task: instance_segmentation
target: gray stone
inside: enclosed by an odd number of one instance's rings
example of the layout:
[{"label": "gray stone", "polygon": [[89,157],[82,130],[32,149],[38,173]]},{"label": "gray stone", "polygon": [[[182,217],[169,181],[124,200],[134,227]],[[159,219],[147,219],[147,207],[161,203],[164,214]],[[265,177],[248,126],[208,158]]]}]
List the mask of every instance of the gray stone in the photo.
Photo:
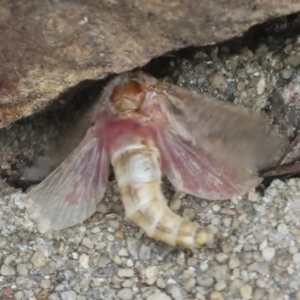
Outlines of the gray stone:
[{"label": "gray stone", "polygon": [[61,295],[61,299],[64,300],[76,300],[77,298],[77,296],[75,292],[73,291],[64,291],[66,292],[62,292]]},{"label": "gray stone", "polygon": [[143,244],[142,245],[140,249],[139,256],[141,260],[149,260],[151,257],[151,249],[150,247]]},{"label": "gray stone", "polygon": [[133,277],[134,275],[134,270],[129,268],[120,268],[118,271],[118,276],[121,277]]},{"label": "gray stone", "polygon": [[15,273],[15,270],[13,266],[7,266],[3,264],[1,267],[0,272],[1,275],[6,276],[11,276],[15,275],[16,271]]},{"label": "gray stone", "polygon": [[133,293],[131,288],[124,288],[119,291],[118,291],[117,295],[119,299],[124,300],[129,300],[133,299]]}]

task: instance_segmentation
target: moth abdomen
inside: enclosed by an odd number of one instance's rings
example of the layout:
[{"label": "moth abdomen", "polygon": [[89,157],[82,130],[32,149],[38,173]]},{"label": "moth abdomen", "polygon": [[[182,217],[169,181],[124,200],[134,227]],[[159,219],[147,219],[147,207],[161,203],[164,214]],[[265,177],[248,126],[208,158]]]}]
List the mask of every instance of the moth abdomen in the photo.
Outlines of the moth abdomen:
[{"label": "moth abdomen", "polygon": [[212,244],[214,238],[214,234],[210,229],[201,227],[195,223],[186,221],[179,216],[173,213],[167,205],[163,194],[161,190],[161,185],[160,156],[158,149],[153,145],[146,142],[141,139],[137,138],[137,141],[133,144],[131,139],[130,145],[119,146],[117,151],[112,154],[112,164],[114,168],[116,178],[119,186],[122,199],[125,209],[125,213],[127,217],[146,232],[148,236],[158,239],[172,245],[180,245],[188,247],[197,247]]}]

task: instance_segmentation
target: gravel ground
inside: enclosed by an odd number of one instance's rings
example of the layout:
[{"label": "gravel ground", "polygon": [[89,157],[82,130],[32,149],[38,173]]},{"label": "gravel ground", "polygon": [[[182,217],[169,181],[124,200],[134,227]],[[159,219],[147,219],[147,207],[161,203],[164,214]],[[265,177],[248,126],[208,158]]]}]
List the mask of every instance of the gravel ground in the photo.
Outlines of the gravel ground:
[{"label": "gravel ground", "polygon": [[[222,233],[221,239],[210,248],[190,250],[171,247],[150,238],[126,219],[116,183],[112,181],[95,215],[82,224],[57,232],[39,233],[24,207],[22,190],[10,187],[0,181],[0,299],[63,300],[112,299],[145,299],[152,300],[209,299],[213,300],[232,299],[300,299],[300,178],[286,178],[265,183],[245,196],[226,201],[208,201],[189,196],[171,201],[171,208],[187,219],[209,226]],[[172,58],[169,65],[170,77],[180,85],[216,96],[221,99],[245,106],[273,118],[279,130],[286,130],[291,137],[299,125],[298,114],[300,107],[299,94],[300,36],[263,36],[250,46],[243,39],[221,45],[191,50],[189,55]],[[0,131],[1,156],[0,161],[1,171],[9,181],[19,176],[20,169],[48,147],[48,141],[60,131],[61,118],[52,116],[46,118],[41,116],[21,121],[6,129]],[[171,200],[174,190],[168,183],[164,183],[163,190],[167,198]],[[275,108],[278,98],[283,109]],[[296,146],[293,155],[300,155]]]}]

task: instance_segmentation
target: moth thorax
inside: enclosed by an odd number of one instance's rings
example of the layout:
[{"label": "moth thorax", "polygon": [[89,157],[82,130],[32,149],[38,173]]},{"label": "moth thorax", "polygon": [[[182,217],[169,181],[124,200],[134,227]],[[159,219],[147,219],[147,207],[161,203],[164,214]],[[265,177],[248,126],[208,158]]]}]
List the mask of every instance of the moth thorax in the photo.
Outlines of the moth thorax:
[{"label": "moth thorax", "polygon": [[145,93],[141,85],[141,84],[134,80],[130,80],[129,82],[122,84],[119,85],[115,87],[110,98],[110,100],[117,112],[123,112],[130,111],[138,109],[144,100],[145,98]]}]

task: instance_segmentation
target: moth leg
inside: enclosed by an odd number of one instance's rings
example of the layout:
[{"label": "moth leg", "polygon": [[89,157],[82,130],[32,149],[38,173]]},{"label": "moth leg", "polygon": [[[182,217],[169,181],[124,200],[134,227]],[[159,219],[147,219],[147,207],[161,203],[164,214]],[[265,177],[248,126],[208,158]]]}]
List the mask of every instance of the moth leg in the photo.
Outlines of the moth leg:
[{"label": "moth leg", "polygon": [[187,194],[179,190],[175,190],[175,192],[172,198],[172,200],[178,200],[176,199],[180,200],[184,198]]},{"label": "moth leg", "polygon": [[175,189],[175,192],[170,202],[170,207],[172,211],[178,211],[180,209],[182,201],[181,201],[187,194],[181,191]]}]

